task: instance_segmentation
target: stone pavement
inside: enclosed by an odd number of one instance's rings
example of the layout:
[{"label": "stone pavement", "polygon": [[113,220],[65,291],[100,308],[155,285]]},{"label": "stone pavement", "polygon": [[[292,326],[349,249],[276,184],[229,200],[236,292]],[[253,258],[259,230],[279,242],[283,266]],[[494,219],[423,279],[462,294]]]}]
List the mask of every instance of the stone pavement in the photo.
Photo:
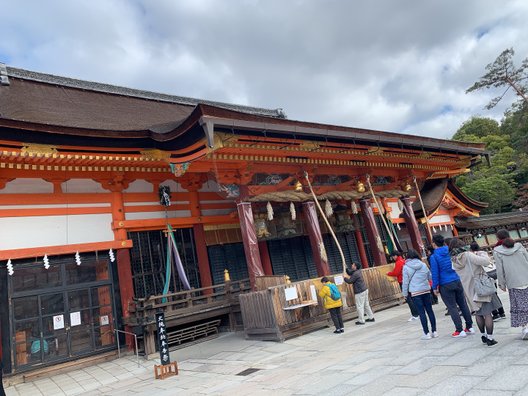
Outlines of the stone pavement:
[{"label": "stone pavement", "polygon": [[[138,368],[133,357],[124,358],[65,374],[57,375],[8,388],[7,396],[24,395],[153,395],[159,396],[180,394],[191,395],[326,395],[479,395],[528,395],[528,341],[520,340],[520,329],[510,329],[510,318],[495,323],[495,336],[500,343],[492,348],[482,344],[479,335],[456,339],[449,336],[454,329],[449,317],[444,316],[444,305],[434,305],[438,323],[439,338],[425,341],[420,339],[421,329],[419,322],[407,322],[408,310],[405,305],[376,313],[376,323],[357,327],[353,321],[345,323],[345,333],[336,335],[328,328],[280,343],[245,340],[242,334],[225,334],[216,339],[175,351],[170,356],[179,363],[180,375],[162,380],[153,380],[153,361],[142,361],[142,367]],[[509,309],[507,293],[500,294],[508,314]],[[247,375],[239,375],[246,369],[259,369]]]}]

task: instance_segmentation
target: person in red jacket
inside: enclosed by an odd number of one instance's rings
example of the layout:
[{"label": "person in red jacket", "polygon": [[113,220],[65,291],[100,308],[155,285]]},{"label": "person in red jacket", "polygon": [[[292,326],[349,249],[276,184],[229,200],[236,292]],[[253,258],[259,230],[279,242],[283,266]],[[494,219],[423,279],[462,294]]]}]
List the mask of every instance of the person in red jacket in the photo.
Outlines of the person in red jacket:
[{"label": "person in red jacket", "polygon": [[[395,277],[400,285],[400,289],[402,288],[403,272],[403,267],[405,263],[405,259],[403,258],[402,253],[397,250],[393,250],[390,257],[395,263],[393,270],[387,273],[387,276]],[[411,316],[408,321],[415,321],[419,319],[419,315],[418,311],[414,305],[411,298],[406,298],[408,303],[411,314]],[[408,297],[407,295],[403,297]]]}]

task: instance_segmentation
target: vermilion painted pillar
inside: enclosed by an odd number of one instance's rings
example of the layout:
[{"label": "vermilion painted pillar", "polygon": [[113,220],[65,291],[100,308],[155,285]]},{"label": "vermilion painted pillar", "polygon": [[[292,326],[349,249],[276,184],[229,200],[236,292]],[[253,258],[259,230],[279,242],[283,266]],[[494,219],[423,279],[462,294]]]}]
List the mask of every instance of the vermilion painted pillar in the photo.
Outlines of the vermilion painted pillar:
[{"label": "vermilion painted pillar", "polygon": [[260,241],[258,242],[261,261],[265,276],[266,275],[273,275],[273,270],[271,260],[269,254],[267,243],[266,241]]},{"label": "vermilion painted pillar", "polygon": [[376,224],[374,214],[369,199],[360,199],[361,214],[364,222],[368,240],[369,240],[369,244],[375,266],[383,265],[387,264],[386,258],[380,235]]},{"label": "vermilion painted pillar", "polygon": [[308,232],[314,261],[318,276],[323,276],[331,274],[331,273],[325,248],[318,220],[314,202],[310,201],[307,202],[303,202],[303,213]]},{"label": "vermilion painted pillar", "polygon": [[351,215],[355,229],[354,232],[357,244],[359,254],[361,262],[362,268],[368,268],[369,266],[367,255],[365,250],[363,237],[361,232],[361,228],[359,220],[356,214]]},{"label": "vermilion painted pillar", "polygon": [[239,218],[247,265],[251,287],[255,289],[255,277],[264,275],[264,271],[262,266],[257,238],[254,223],[252,208],[250,202],[238,202],[237,207]]},{"label": "vermilion painted pillar", "polygon": [[413,210],[411,201],[409,197],[400,198],[404,206],[403,215],[405,221],[406,227],[410,237],[413,248],[420,254],[424,255],[424,247],[422,238],[416,218]]},{"label": "vermilion painted pillar", "polygon": [[[213,285],[208,255],[204,229],[203,224],[193,224],[193,230],[195,242],[200,280],[201,287],[209,287]],[[194,189],[189,191],[190,211],[192,217],[201,217],[201,207],[200,207],[198,191]],[[203,294],[211,294],[213,290],[206,290]]]},{"label": "vermilion painted pillar", "polygon": [[[133,281],[131,267],[130,253],[128,249],[118,249],[116,253],[117,261],[117,269],[119,281],[119,286],[123,318],[127,318],[129,315],[129,305],[132,301],[134,297]],[[112,191],[112,208],[113,222],[125,220],[125,216],[122,192],[122,188],[116,188],[117,191]],[[114,236],[116,240],[124,241],[127,237],[126,230],[121,228],[114,230]],[[126,337],[126,342],[130,350],[134,347],[133,337],[127,334]],[[127,327],[126,331],[131,331]]]}]

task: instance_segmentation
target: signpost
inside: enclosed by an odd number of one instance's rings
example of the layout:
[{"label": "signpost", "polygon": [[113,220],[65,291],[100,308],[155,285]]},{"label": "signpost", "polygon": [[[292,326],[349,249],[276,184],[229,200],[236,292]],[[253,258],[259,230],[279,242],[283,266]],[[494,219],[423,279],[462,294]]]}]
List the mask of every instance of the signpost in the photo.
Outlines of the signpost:
[{"label": "signpost", "polygon": [[159,311],[156,315],[156,323],[158,343],[160,358],[161,365],[154,365],[155,377],[157,379],[163,379],[169,376],[176,375],[178,374],[178,370],[176,361],[171,363],[170,358],[167,330],[165,322],[164,313]]}]

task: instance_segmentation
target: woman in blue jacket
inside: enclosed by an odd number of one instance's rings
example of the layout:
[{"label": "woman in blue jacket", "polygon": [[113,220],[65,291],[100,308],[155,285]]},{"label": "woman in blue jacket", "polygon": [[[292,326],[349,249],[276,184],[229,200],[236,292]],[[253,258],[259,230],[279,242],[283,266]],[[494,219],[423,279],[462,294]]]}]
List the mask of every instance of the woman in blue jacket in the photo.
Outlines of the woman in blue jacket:
[{"label": "woman in blue jacket", "polygon": [[[474,334],[473,323],[470,310],[465,299],[464,290],[460,278],[453,268],[448,246],[445,245],[445,241],[443,236],[436,233],[433,237],[433,242],[435,249],[429,260],[432,276],[432,287],[436,294],[439,292],[447,308],[455,327],[455,332],[452,333],[452,337],[464,337],[469,334]],[[466,324],[465,328],[462,327],[462,321],[460,317],[459,310],[462,314]]]}]

